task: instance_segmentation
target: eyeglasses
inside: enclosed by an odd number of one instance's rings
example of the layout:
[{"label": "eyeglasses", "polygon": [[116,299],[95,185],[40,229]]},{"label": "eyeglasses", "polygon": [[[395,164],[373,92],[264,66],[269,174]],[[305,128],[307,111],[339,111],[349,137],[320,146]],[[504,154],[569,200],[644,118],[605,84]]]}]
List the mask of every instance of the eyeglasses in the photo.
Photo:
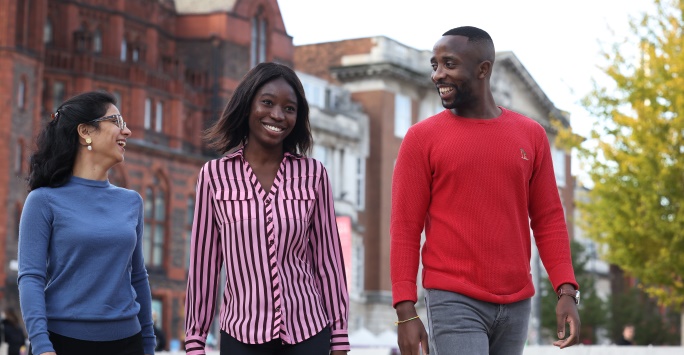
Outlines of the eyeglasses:
[{"label": "eyeglasses", "polygon": [[90,123],[100,122],[105,121],[109,121],[115,124],[119,127],[121,131],[125,130],[126,126],[126,122],[123,119],[122,115],[120,114],[115,114],[107,116],[106,116],[90,121]]}]

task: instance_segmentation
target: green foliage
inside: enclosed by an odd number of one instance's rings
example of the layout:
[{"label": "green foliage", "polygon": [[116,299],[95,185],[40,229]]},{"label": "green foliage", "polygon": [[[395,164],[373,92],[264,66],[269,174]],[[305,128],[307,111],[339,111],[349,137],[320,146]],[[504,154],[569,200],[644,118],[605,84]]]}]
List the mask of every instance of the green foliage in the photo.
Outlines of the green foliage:
[{"label": "green foliage", "polygon": [[[580,284],[581,292],[581,300],[579,308],[581,321],[581,327],[580,331],[582,343],[596,344],[597,340],[597,330],[600,328],[605,328],[608,324],[610,317],[607,303],[597,296],[594,279],[594,275],[586,271],[586,267],[590,256],[586,253],[584,247],[576,241],[572,241],[571,246],[573,266],[577,282]],[[557,298],[550,282],[547,278],[541,282],[541,325],[544,336],[550,339],[556,336],[556,320],[555,309],[557,302]]]},{"label": "green foliage", "polygon": [[[684,132],[684,0],[654,0],[655,10],[632,23],[632,36],[623,43],[618,43],[604,51],[608,64],[602,69],[614,85],[607,87],[596,87],[584,100],[585,107],[598,119],[591,136],[579,155],[584,166],[590,167],[589,175],[593,183],[588,202],[578,204],[582,214],[581,226],[589,237],[607,247],[604,257],[608,262],[618,265],[630,275],[638,279],[643,290],[658,300],[663,305],[679,310],[684,303]],[[629,43],[638,43],[631,48]]]},{"label": "green foliage", "polygon": [[680,314],[659,308],[654,300],[637,288],[633,288],[624,293],[612,295],[610,302],[613,316],[608,325],[610,336],[613,341],[617,341],[621,338],[624,325],[629,324],[634,325],[635,329],[634,341],[636,345],[679,345],[679,328]]}]

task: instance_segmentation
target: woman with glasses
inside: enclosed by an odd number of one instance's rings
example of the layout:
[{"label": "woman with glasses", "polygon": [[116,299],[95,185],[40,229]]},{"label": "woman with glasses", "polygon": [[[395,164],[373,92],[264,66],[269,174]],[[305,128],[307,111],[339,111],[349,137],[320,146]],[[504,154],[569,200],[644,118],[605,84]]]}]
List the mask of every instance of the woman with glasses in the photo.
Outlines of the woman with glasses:
[{"label": "woman with glasses", "polygon": [[191,255],[186,302],[186,352],[190,355],[203,355],[208,334],[215,312],[221,267],[225,266],[226,274],[219,321],[221,329],[220,355],[231,355],[344,355],[349,349],[347,322],[349,304],[343,260],[336,223],[332,193],[326,170],[320,162],[302,155],[308,151],[312,143],[309,125],[309,109],[301,83],[292,69],[277,63],[261,63],[247,73],[233,94],[222,116],[209,131],[207,138],[224,157],[206,163],[199,173],[191,245]]},{"label": "woman with glasses", "polygon": [[155,342],[151,310],[151,295],[142,252],[143,212],[142,199],[137,192],[110,185],[107,175],[108,170],[124,160],[126,141],[131,134],[115,104],[116,100],[111,94],[97,91],[80,94],[61,104],[38,137],[37,149],[30,159],[29,191],[20,220],[18,263],[18,282],[22,314],[28,333],[33,355],[55,354],[140,355],[154,353]]}]

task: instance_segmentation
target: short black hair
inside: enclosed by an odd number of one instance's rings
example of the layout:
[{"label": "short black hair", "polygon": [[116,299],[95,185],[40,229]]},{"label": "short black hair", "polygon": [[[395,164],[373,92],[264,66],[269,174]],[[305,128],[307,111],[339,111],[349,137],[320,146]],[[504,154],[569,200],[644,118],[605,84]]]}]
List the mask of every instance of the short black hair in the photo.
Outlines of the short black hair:
[{"label": "short black hair", "polygon": [[257,65],[246,74],[238,85],[228,103],[222,115],[216,123],[205,132],[204,138],[209,142],[209,146],[223,154],[244,143],[249,133],[249,126],[248,122],[253,100],[259,89],[268,82],[281,78],[285,80],[292,88],[297,98],[297,119],[292,131],[285,139],[283,143],[283,150],[295,154],[306,154],[313,143],[309,123],[309,108],[301,82],[294,71],[288,66],[272,62],[265,62]]},{"label": "short black hair", "polygon": [[491,36],[485,31],[479,28],[471,26],[463,26],[451,29],[444,33],[443,36],[451,35],[452,36],[463,36],[468,38],[469,42],[477,42],[484,41],[493,42]]},{"label": "short black hair", "polygon": [[495,55],[495,50],[493,41],[490,35],[485,31],[479,28],[471,26],[460,26],[447,31],[441,36],[462,36],[468,38],[468,43],[475,43],[482,46],[484,56],[481,60],[488,60],[494,63]]}]

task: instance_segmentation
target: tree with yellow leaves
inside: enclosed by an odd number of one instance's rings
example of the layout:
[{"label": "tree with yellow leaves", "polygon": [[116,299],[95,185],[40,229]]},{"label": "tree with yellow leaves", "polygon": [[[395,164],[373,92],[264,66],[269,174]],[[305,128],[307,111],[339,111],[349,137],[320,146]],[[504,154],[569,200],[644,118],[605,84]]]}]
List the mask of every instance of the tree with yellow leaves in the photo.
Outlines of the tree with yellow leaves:
[{"label": "tree with yellow leaves", "polygon": [[684,43],[684,0],[654,0],[655,8],[653,12],[645,13],[639,21],[632,21],[632,37],[605,50],[605,58],[609,64],[603,69],[614,85],[607,87],[598,86],[584,99],[584,105],[598,120],[589,139],[580,150],[579,159],[588,167],[592,185],[589,203],[579,205],[585,220],[580,222],[589,237],[606,246],[604,258],[639,280],[641,287],[663,305],[681,310],[684,303]]}]

